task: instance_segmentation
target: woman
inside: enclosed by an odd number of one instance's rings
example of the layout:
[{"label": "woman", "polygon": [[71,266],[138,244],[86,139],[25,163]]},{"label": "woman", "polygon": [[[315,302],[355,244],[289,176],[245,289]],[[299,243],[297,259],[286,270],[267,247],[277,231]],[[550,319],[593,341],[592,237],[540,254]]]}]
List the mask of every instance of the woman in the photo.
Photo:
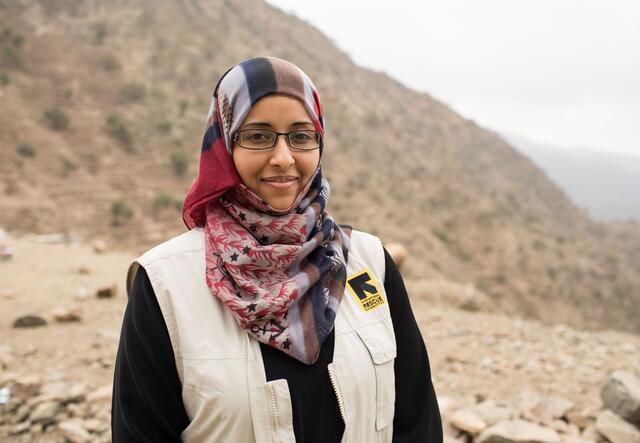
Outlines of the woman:
[{"label": "woman", "polygon": [[442,442],[442,430],[426,349],[415,321],[400,273],[377,237],[335,223],[325,209],[330,187],[321,172],[324,132],[322,105],[313,83],[297,66],[272,56],[247,60],[227,71],[215,89],[204,138],[198,178],[185,200],[183,216],[189,231],[145,253],[132,265],[128,279],[129,301],[124,318],[115,371],[112,419],[113,441],[284,442],[383,441]]}]

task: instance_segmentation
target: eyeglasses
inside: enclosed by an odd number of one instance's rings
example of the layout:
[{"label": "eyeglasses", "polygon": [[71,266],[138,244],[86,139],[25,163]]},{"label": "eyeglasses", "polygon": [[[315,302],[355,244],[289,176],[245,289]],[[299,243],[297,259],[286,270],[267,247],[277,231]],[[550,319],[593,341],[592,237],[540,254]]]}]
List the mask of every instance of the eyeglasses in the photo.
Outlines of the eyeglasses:
[{"label": "eyeglasses", "polygon": [[240,147],[251,150],[268,150],[275,146],[278,136],[285,135],[287,140],[288,145],[292,150],[299,151],[311,151],[319,148],[322,140],[320,133],[310,130],[297,130],[285,133],[282,133],[269,130],[257,129],[247,129],[237,131],[232,138],[233,143],[237,143]]}]

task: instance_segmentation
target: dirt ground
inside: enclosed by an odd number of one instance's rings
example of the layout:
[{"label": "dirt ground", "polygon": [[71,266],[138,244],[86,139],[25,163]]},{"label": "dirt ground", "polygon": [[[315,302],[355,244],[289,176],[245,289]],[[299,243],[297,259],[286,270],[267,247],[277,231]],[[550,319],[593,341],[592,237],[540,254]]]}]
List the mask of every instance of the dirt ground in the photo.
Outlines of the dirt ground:
[{"label": "dirt ground", "polygon": [[[135,255],[111,250],[108,245],[105,252],[97,254],[89,244],[42,243],[37,236],[8,239],[15,251],[13,257],[0,263],[0,326],[2,333],[0,348],[3,370],[0,379],[0,388],[16,378],[37,375],[45,384],[60,381],[81,382],[89,392],[111,385],[120,326],[126,303],[124,288],[126,270]],[[499,315],[480,312],[468,312],[434,304],[425,297],[412,299],[413,308],[427,345],[434,384],[439,397],[448,397],[461,404],[484,398],[500,401],[512,401],[525,389],[566,397],[580,407],[600,407],[599,392],[608,372],[617,369],[636,371],[640,368],[640,337],[613,331],[588,332],[575,330],[563,325],[549,326]],[[60,307],[81,309],[81,322],[59,323],[52,318],[52,313]],[[15,319],[26,314],[38,315],[47,320],[47,325],[31,328],[12,328]],[[95,296],[96,290],[116,284],[116,297],[100,299]],[[10,441],[25,441],[25,434],[9,436],[7,426],[0,436]],[[102,419],[107,424],[108,399],[104,400]]]}]

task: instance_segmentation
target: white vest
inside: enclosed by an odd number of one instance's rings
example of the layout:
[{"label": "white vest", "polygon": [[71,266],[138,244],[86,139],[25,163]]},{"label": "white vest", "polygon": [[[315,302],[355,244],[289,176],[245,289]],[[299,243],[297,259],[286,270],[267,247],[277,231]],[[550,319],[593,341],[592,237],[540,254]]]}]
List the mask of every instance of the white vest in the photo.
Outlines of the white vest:
[{"label": "white vest", "polygon": [[[294,442],[291,401],[287,380],[280,379],[267,382],[259,342],[248,335],[221,301],[211,294],[205,279],[205,250],[203,229],[193,229],[146,252],[131,266],[130,279],[139,265],[146,270],[160,306],[169,334],[182,387],[182,399],[191,424],[182,433],[183,442]],[[353,230],[347,268],[347,280],[367,271],[377,289],[377,294],[355,290],[347,283],[335,322],[335,344],[333,361],[328,368],[345,426],[342,442],[391,442],[395,396],[394,361],[396,354],[395,337],[384,288],[385,259],[382,244],[378,238],[366,233]],[[357,291],[365,298],[360,303]],[[368,281],[367,275],[356,281]]]}]

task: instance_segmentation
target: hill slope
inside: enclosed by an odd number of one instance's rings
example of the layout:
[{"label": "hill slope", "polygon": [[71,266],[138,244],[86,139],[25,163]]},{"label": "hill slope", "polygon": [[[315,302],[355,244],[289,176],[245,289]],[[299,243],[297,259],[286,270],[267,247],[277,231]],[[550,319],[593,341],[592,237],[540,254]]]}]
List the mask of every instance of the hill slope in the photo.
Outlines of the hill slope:
[{"label": "hill slope", "polygon": [[491,296],[506,312],[592,328],[611,327],[640,332],[640,275],[629,251],[611,242],[606,226],[589,220],[541,171],[497,135],[478,126],[426,94],[418,94],[384,74],[359,68],[316,29],[257,0],[118,0],[107,3],[87,0],[25,0],[0,2],[1,49],[0,74],[3,112],[0,116],[1,225],[12,231],[58,232],[71,231],[87,237],[108,236],[115,245],[140,250],[184,229],[175,207],[195,177],[204,121],[213,86],[223,70],[243,59],[262,53],[295,61],[314,79],[325,105],[328,125],[324,166],[333,190],[329,209],[338,221],[375,233],[387,241],[400,241],[408,247],[412,258],[404,271],[408,277],[444,278],[473,283]]}]

